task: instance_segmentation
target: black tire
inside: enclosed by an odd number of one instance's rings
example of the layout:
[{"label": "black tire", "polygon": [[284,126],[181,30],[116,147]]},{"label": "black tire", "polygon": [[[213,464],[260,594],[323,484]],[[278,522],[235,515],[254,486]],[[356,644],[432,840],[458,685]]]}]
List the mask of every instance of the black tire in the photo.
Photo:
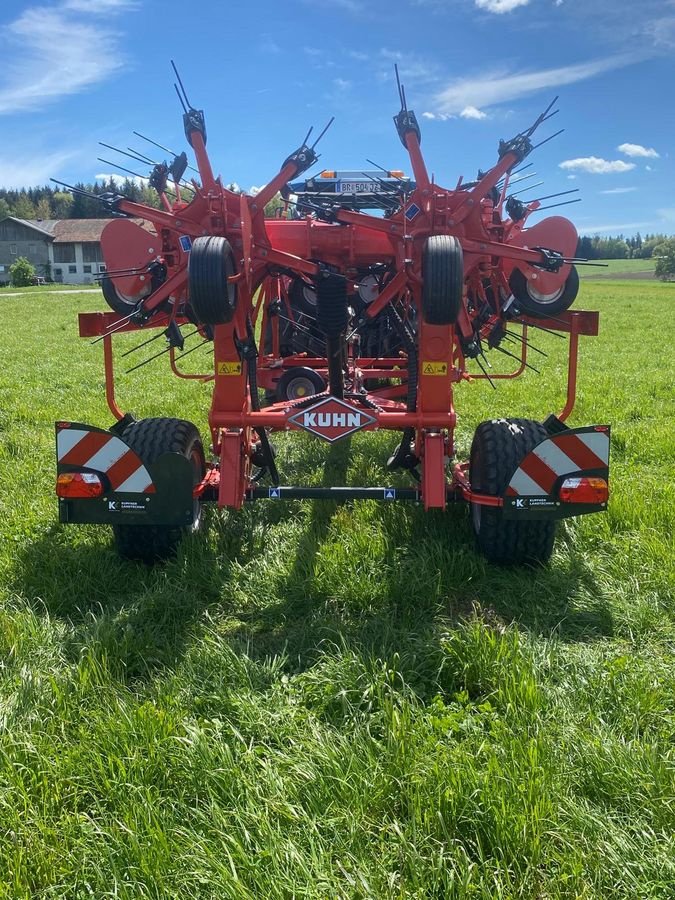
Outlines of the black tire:
[{"label": "black tire", "polygon": [[536,318],[545,318],[557,315],[570,307],[578,295],[579,289],[579,276],[575,267],[571,266],[570,273],[561,288],[553,294],[547,295],[538,294],[520,269],[514,269],[509,280],[509,285],[521,312]]},{"label": "black tire", "polygon": [[[541,423],[525,419],[497,419],[481,423],[476,430],[471,448],[470,479],[472,490],[493,496],[501,496],[521,461],[540,441],[548,436]],[[504,565],[548,562],[552,552],[555,538],[555,521],[521,521],[504,518],[502,509],[471,503],[472,523],[478,550],[489,562]]]},{"label": "black tire", "polygon": [[[165,418],[150,418],[129,424],[120,437],[134,450],[145,464],[151,464],[166,452],[180,453],[193,463],[194,485],[201,481],[205,473],[204,451],[198,429],[191,423],[184,420]],[[149,563],[173,556],[182,537],[199,529],[202,519],[200,502],[195,498],[192,524],[186,527],[130,525],[113,525],[113,533],[118,552],[123,558]]]},{"label": "black tire", "polygon": [[300,278],[296,278],[292,283],[289,290],[289,298],[292,308],[312,317],[315,318],[317,314],[317,293],[316,288],[307,282]]},{"label": "black tire", "polygon": [[281,402],[300,400],[326,391],[326,383],[319,373],[307,367],[295,367],[285,371],[277,383],[276,392],[276,400]]},{"label": "black tire", "polygon": [[451,325],[457,320],[461,307],[464,282],[463,269],[463,254],[461,245],[457,238],[447,235],[432,235],[427,240],[424,247],[423,258],[422,310],[425,321],[434,325]]},{"label": "black tire", "polygon": [[236,285],[228,282],[228,278],[236,273],[234,258],[230,244],[224,237],[216,236],[197,237],[193,242],[188,263],[188,282],[189,300],[199,323],[215,325],[230,322],[235,312],[237,293]]},{"label": "black tire", "polygon": [[151,283],[148,281],[147,289],[136,297],[129,297],[118,291],[110,277],[106,275],[102,278],[100,283],[104,299],[109,307],[114,311],[124,316],[130,314],[136,307],[141,299],[147,296],[151,291]]}]

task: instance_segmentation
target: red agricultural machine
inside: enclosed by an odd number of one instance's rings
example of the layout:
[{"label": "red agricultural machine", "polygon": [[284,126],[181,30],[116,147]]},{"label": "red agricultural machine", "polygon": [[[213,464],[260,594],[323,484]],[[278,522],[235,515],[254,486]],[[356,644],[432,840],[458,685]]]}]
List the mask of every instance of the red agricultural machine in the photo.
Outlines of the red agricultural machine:
[{"label": "red agricultural machine", "polygon": [[[567,219],[552,215],[527,228],[528,218],[547,197],[521,202],[510,189],[532,149],[535,130],[554,114],[551,104],[528,129],[499,144],[497,163],[474,182],[443,188],[430,179],[420,147],[420,129],[399,82],[401,107],[393,122],[409,155],[413,180],[386,171],[371,180],[379,194],[380,214],[370,214],[343,194],[304,197],[294,212],[290,184],[317,162],[316,145],[329,126],[309,145],[311,132],[255,197],[226,188],[214,174],[207,152],[204,114],[191,105],[178,76],[186,137],[195,155],[199,178],[186,183],[187,154],[154,165],[150,179],[163,204],[160,210],[109,193],[101,198],[116,215],[103,232],[103,294],[112,312],[80,315],[80,335],[103,341],[107,402],[117,421],[109,430],[71,422],[57,422],[57,487],[61,522],[112,524],[121,555],[149,561],[170,555],[185,532],[197,530],[206,501],[234,509],[257,499],[366,499],[419,501],[427,511],[455,501],[469,502],[478,548],[493,563],[545,562],[552,552],[556,519],[607,509],[609,425],[569,428],[565,423],[575,404],[578,336],[598,334],[598,313],[568,310],[578,293],[575,227]],[[569,336],[567,401],[561,413],[546,420],[500,419],[483,422],[475,432],[469,463],[455,461],[453,389],[460,380],[515,378],[529,367],[530,334],[538,329]],[[146,362],[166,353],[175,375],[214,384],[209,419],[211,463],[195,426],[180,419],[135,419],[120,409],[115,398],[112,339],[118,332],[159,329],[139,347],[164,336],[168,345]],[[385,467],[409,474],[410,487],[309,487],[283,485],[269,435],[301,429],[332,444],[360,430],[391,430],[398,435]],[[178,366],[192,334],[213,345],[213,367],[202,375],[187,374]],[[491,374],[486,354],[496,352],[514,359],[515,371]],[[265,218],[265,206],[279,194],[287,199],[284,217]],[[466,361],[473,359],[481,372],[470,376]]]}]

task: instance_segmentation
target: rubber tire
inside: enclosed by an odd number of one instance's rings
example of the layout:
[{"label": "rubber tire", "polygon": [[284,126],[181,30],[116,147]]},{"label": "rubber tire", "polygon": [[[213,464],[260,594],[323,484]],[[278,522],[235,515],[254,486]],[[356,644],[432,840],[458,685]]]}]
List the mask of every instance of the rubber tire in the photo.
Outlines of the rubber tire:
[{"label": "rubber tire", "polygon": [[[521,461],[548,434],[541,423],[525,419],[497,419],[483,422],[478,426],[472,442],[470,462],[470,481],[472,490],[493,496],[501,496]],[[490,562],[502,565],[540,564],[548,561],[552,553],[555,538],[556,522],[551,520],[525,521],[504,518],[502,509],[471,503],[472,523],[478,551]]]},{"label": "rubber tire", "polygon": [[[193,424],[185,420],[166,418],[149,418],[130,424],[120,435],[127,445],[138,454],[144,464],[149,465],[166,452],[178,453],[193,461],[194,484],[198,484],[205,475],[205,460],[203,447],[199,432]],[[180,541],[184,535],[195,532],[200,528],[202,520],[201,503],[195,499],[193,521],[190,526],[114,525],[113,532],[118,554],[126,559],[138,560],[148,563],[166,559],[174,555]]]},{"label": "rubber tire", "polygon": [[292,308],[301,312],[313,318],[317,316],[317,307],[318,299],[313,304],[305,297],[305,289],[313,290],[316,297],[316,289],[300,278],[295,278],[292,283],[289,290],[289,298]]},{"label": "rubber tire", "polygon": [[[321,375],[317,372],[307,367],[295,367],[285,371],[277,383],[275,400],[278,402],[289,401],[289,402],[308,398],[308,397],[325,392],[327,388],[326,383]],[[303,379],[310,384],[313,390],[305,395],[299,396],[289,396],[289,390],[297,379]]]},{"label": "rubber tire", "polygon": [[547,318],[565,311],[572,305],[578,294],[580,285],[578,272],[575,267],[571,266],[570,272],[564,284],[562,292],[558,298],[549,302],[543,302],[532,296],[529,291],[527,279],[520,269],[514,269],[509,280],[509,285],[521,312],[536,318]]},{"label": "rubber tire", "polygon": [[126,299],[117,290],[111,278],[106,275],[101,280],[100,284],[105,301],[110,308],[117,313],[124,316],[130,314],[136,307],[141,299],[149,295],[151,291],[150,283],[146,292],[135,299]]},{"label": "rubber tire", "polygon": [[230,244],[224,237],[216,236],[197,237],[193,242],[188,263],[188,290],[190,303],[198,321],[203,324],[217,325],[230,322],[233,318],[236,306],[237,292],[236,284],[229,283],[228,278],[236,274],[234,257]]},{"label": "rubber tire", "polygon": [[432,235],[426,241],[423,253],[423,265],[422,310],[425,322],[434,325],[445,325],[454,324],[461,309],[464,282],[463,267],[463,252],[460,242],[456,237],[448,235]]}]

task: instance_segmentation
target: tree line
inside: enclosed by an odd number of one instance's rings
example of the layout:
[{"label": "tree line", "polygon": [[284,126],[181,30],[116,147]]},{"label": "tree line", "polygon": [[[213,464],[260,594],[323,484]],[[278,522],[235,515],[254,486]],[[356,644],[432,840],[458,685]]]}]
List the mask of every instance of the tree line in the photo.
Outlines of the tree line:
[{"label": "tree line", "polygon": [[577,249],[577,256],[590,260],[599,259],[650,259],[654,254],[654,249],[669,239],[669,235],[661,234],[646,234],[643,238],[639,232],[634,236],[626,238],[623,234],[616,237],[584,236],[579,238]]},{"label": "tree line", "polygon": [[0,188],[0,220],[9,215],[22,219],[62,219],[111,218],[112,214],[96,197],[107,192],[118,193],[133,201],[159,208],[160,204],[157,193],[147,185],[140,185],[129,179],[120,182],[113,178],[109,180],[91,183],[78,183],[73,186],[95,196],[53,188],[49,186],[17,189]]}]

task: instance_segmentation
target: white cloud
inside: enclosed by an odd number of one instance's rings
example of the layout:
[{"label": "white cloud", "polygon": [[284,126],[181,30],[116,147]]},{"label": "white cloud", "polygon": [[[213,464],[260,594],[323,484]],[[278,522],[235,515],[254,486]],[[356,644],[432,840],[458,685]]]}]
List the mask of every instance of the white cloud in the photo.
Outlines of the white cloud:
[{"label": "white cloud", "polygon": [[0,182],[2,187],[9,188],[20,188],[29,185],[45,184],[51,176],[55,175],[66,163],[70,162],[80,155],[80,151],[68,150],[49,153],[37,153],[34,148],[31,152],[22,152],[16,146],[13,153],[6,155],[0,154]]},{"label": "white cloud", "polygon": [[610,161],[593,156],[587,157],[566,160],[560,163],[559,167],[566,170],[573,170],[582,171],[591,174],[600,174],[619,173],[629,171],[635,168],[635,164],[619,160]]},{"label": "white cloud", "polygon": [[0,86],[0,114],[38,108],[61,97],[77,93],[106,79],[124,67],[125,59],[117,44],[117,37],[112,31],[82,21],[82,16],[72,17],[61,8],[29,7],[5,28],[3,80]]},{"label": "white cloud", "polygon": [[648,226],[652,223],[646,222],[634,222],[632,223],[606,224],[578,227],[578,231],[580,235],[602,234],[613,234],[613,235],[633,229],[643,228]]},{"label": "white cloud", "polygon": [[623,143],[617,147],[617,150],[631,157],[654,158],[659,158],[660,154],[653,148],[647,148],[639,144]]},{"label": "white cloud", "polygon": [[650,172],[654,170],[653,169],[651,166],[647,165],[645,166],[645,170]]},{"label": "white cloud", "polygon": [[460,117],[467,119],[482,120],[487,118],[487,114],[478,109],[474,106],[469,105],[463,109],[460,113]]},{"label": "white cloud", "polygon": [[345,90],[352,86],[352,82],[344,79],[338,77],[338,78],[333,79],[333,83],[337,88],[341,90]]},{"label": "white cloud", "polygon": [[506,70],[496,70],[490,73],[473,78],[462,78],[451,83],[434,98],[440,112],[457,114],[470,105],[480,109],[516,99],[546,89],[556,90],[565,85],[581,81],[629,64],[637,60],[635,56],[620,55],[564,67],[530,72],[510,73]]},{"label": "white cloud", "polygon": [[100,182],[109,182],[111,178],[116,182],[118,186],[122,185],[126,180],[142,187],[148,184],[148,178],[137,176],[128,175],[127,173],[122,172],[120,173],[99,173],[94,175],[94,180]]},{"label": "white cloud", "polygon": [[628,193],[636,191],[638,189],[635,187],[621,187],[617,188],[614,188],[601,191],[598,193],[605,195],[616,195]]},{"label": "white cloud", "polygon": [[475,0],[476,7],[496,14],[502,14],[510,12],[519,7],[525,6],[529,4],[530,0]]},{"label": "white cloud", "polygon": [[576,180],[577,178],[577,176],[573,174],[571,174],[567,176],[568,180]]},{"label": "white cloud", "polygon": [[437,114],[427,111],[422,113],[422,117],[431,120],[445,121],[451,119],[455,118],[457,117],[449,115],[441,114]]},{"label": "white cloud", "polygon": [[100,14],[109,14],[131,10],[137,7],[136,0],[66,0],[62,5],[63,9],[75,11],[83,13]]}]

